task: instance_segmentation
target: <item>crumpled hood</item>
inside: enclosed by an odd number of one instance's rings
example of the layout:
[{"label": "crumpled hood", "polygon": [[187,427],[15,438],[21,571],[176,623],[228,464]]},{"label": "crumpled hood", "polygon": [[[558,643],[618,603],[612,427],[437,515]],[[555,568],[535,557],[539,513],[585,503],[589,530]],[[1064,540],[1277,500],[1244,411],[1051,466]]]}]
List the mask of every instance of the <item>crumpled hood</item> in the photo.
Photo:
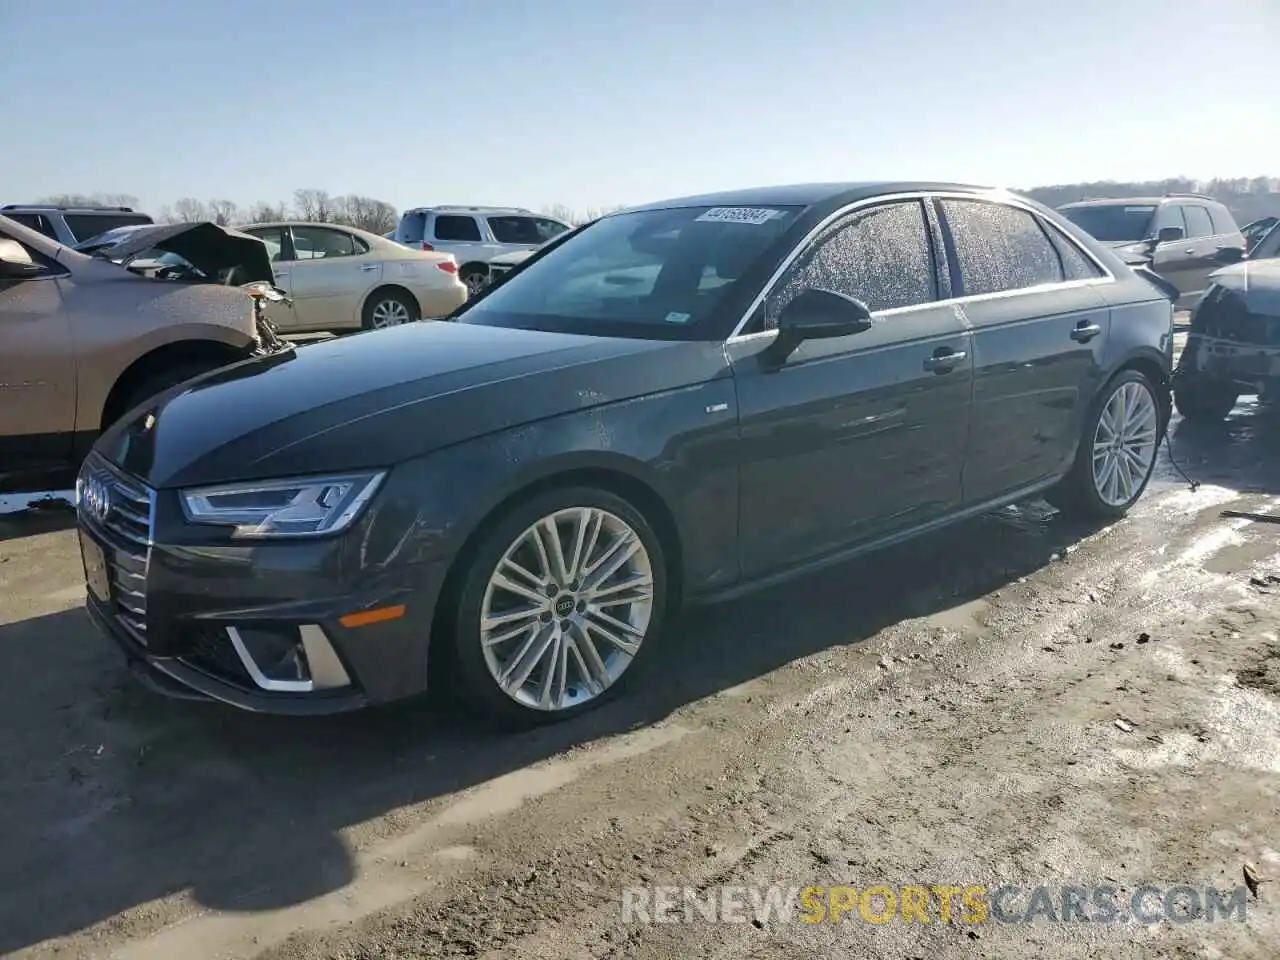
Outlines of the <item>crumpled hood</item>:
[{"label": "crumpled hood", "polygon": [[274,280],[270,260],[265,243],[259,238],[206,221],[197,223],[164,224],[138,228],[118,243],[102,250],[102,254],[115,261],[124,263],[141,253],[154,249],[170,252],[182,257],[209,276],[215,276],[234,267],[242,268],[237,284]]},{"label": "crumpled hood", "polygon": [[580,409],[695,384],[729,373],[722,344],[654,341],[570,335],[447,322],[423,322],[308,345],[285,354],[239,363],[172,390],[106,432],[96,445],[99,452],[158,489],[389,466],[479,436]]},{"label": "crumpled hood", "polygon": [[1247,311],[1255,315],[1280,317],[1280,259],[1266,259],[1255,261],[1246,261],[1216,270],[1208,276],[1211,282],[1232,292],[1242,299]]}]

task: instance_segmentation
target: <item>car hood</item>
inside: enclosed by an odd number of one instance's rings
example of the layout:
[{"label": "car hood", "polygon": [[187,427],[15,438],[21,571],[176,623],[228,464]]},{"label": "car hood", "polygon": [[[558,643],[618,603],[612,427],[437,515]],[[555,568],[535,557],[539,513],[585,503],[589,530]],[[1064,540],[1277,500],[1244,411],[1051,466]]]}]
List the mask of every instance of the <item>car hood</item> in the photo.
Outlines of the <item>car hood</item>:
[{"label": "car hood", "polygon": [[157,489],[383,467],[479,436],[577,410],[686,386],[729,374],[723,344],[593,337],[445,322],[424,322],[313,344],[285,354],[242,362],[169,391],[104,433],[95,449]]},{"label": "car hood", "polygon": [[489,263],[492,265],[515,265],[520,263],[532,256],[537,251],[536,250],[527,250],[515,251],[498,255],[490,259]]},{"label": "car hood", "polygon": [[1242,300],[1245,308],[1251,314],[1280,317],[1280,259],[1274,258],[1255,261],[1246,261],[1219,269],[1210,274],[1210,282],[1230,291]]},{"label": "car hood", "polygon": [[142,227],[130,233],[120,242],[100,250],[100,255],[125,264],[138,254],[154,249],[170,252],[182,257],[204,273],[214,277],[233,267],[242,268],[239,283],[272,282],[274,278],[266,245],[259,238],[209,222],[165,224]]}]

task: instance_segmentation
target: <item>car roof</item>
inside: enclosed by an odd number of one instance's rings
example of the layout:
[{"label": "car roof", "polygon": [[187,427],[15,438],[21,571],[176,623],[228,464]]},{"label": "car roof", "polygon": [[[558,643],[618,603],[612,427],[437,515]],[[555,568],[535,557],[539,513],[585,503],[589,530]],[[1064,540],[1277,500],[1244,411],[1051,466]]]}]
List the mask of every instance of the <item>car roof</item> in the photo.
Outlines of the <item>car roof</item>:
[{"label": "car roof", "polygon": [[1192,194],[1176,194],[1163,196],[1147,197],[1101,198],[1090,198],[1061,205],[1058,210],[1097,206],[1119,206],[1144,205],[1157,206],[1167,203],[1180,203],[1193,202],[1216,204],[1221,205],[1221,202],[1211,197]]},{"label": "car roof", "polygon": [[139,213],[129,206],[84,205],[37,204],[6,204],[0,207],[0,213],[9,212],[62,212],[110,214],[115,213]]},{"label": "car roof", "polygon": [[550,219],[558,219],[546,214],[539,214],[526,208],[486,206],[466,205],[437,205],[435,206],[415,207],[405,210],[405,214],[423,213],[506,215],[533,216],[544,217]]},{"label": "car roof", "polygon": [[675,198],[635,206],[616,213],[698,206],[813,206],[821,204],[842,205],[879,196],[901,193],[936,192],[959,192],[977,195],[1008,192],[995,187],[949,182],[923,181],[862,181],[858,182],[828,182],[755,187]]}]

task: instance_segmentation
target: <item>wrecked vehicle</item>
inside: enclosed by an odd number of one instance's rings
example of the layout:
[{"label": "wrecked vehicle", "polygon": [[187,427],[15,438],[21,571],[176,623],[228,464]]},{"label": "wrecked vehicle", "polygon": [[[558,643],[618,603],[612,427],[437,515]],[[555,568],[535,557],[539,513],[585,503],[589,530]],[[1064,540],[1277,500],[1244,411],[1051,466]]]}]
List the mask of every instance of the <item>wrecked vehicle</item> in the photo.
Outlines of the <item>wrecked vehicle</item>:
[{"label": "wrecked vehicle", "polygon": [[293,349],[278,337],[266,315],[270,299],[278,297],[264,244],[255,238],[208,223],[140,226],[90,257],[0,215],[0,322],[0,346],[0,490],[10,492],[46,489],[67,484],[99,433],[134,407],[184,381],[243,359]]},{"label": "wrecked vehicle", "polygon": [[1216,271],[1210,277],[1210,285],[1193,310],[1188,339],[1174,374],[1175,406],[1188,421],[1219,422],[1228,416],[1241,395],[1256,394],[1264,403],[1280,398],[1280,225],[1276,225],[1256,244],[1242,262]]}]

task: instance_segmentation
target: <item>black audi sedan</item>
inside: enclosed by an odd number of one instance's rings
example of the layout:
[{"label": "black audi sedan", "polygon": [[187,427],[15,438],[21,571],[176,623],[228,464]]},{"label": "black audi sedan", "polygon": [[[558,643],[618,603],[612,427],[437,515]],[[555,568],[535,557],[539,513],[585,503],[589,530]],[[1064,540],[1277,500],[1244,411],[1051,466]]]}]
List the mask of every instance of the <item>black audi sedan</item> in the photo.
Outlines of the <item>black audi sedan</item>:
[{"label": "black audi sedan", "polygon": [[300,713],[341,711],[423,692],[430,672],[490,718],[526,724],[574,715],[614,693],[680,605],[727,598],[1036,494],[1064,509],[1104,518],[1121,516],[1145,490],[1168,418],[1173,318],[1171,302],[1112,253],[1051,210],[1007,192],[932,182],[787,186],[672,200],[610,214],[549,244],[451,317],[308,346],[295,352],[241,363],[179,386],[131,413],[100,438],[78,481],[78,514],[91,615],[151,684],[171,693],[219,700],[252,710]]}]

